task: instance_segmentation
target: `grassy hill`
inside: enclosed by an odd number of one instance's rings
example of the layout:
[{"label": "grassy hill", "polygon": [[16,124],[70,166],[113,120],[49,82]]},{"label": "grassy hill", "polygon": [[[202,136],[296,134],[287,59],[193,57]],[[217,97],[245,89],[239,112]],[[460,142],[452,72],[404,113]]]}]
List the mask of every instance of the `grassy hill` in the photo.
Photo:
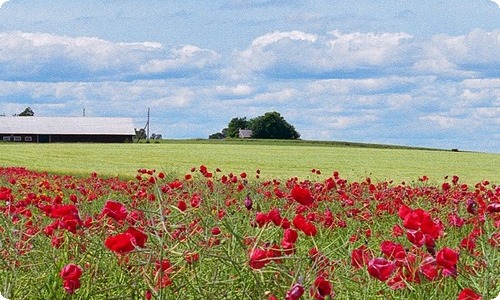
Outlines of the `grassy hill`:
[{"label": "grassy hill", "polygon": [[[336,170],[345,178],[352,180],[360,180],[367,176],[377,180],[412,181],[425,174],[432,181],[441,182],[445,176],[458,175],[463,182],[474,183],[485,180],[496,183],[500,182],[500,175],[498,171],[500,164],[500,155],[496,154],[464,152],[454,152],[447,150],[342,142],[292,141],[264,140],[163,140],[159,143],[119,144],[42,144],[0,143],[0,166],[24,166],[31,169],[56,173],[86,176],[92,172],[107,176],[133,177],[137,168],[152,168],[166,172],[173,176],[181,176],[194,167],[205,165],[211,170],[219,168],[225,173],[234,173],[247,172],[252,179],[257,169],[261,171],[261,178],[279,178],[284,179],[294,176],[302,178],[321,178],[329,176]],[[322,171],[321,176],[310,173],[313,168]]]}]

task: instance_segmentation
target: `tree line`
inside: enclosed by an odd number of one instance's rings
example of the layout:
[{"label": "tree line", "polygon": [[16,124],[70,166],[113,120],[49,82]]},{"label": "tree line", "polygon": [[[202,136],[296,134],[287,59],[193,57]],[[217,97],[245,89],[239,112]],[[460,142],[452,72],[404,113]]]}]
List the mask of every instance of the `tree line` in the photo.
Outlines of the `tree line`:
[{"label": "tree line", "polygon": [[268,112],[263,115],[248,120],[246,117],[238,117],[231,119],[227,127],[220,132],[210,135],[208,139],[239,138],[240,130],[250,130],[250,137],[257,139],[296,139],[300,138],[300,134],[295,130],[294,126],[290,124],[277,112],[273,111],[274,112]]}]

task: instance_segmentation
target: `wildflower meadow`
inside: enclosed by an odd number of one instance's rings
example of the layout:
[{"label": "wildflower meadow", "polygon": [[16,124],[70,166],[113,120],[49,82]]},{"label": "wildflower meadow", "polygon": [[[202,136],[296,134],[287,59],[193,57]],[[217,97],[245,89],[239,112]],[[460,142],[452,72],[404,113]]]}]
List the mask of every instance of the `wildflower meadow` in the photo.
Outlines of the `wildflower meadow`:
[{"label": "wildflower meadow", "polygon": [[38,172],[19,167],[0,167],[0,294],[8,299],[284,299],[493,299],[500,294],[500,188],[486,179],[475,184],[461,182],[460,177],[430,178],[424,175],[410,183],[372,180],[368,177],[358,181],[348,181],[335,171],[325,177],[324,170],[312,169],[307,179],[262,179],[259,170],[245,170],[238,174],[228,173],[215,167],[193,166],[181,176],[168,174],[159,170],[141,169],[127,179],[101,176],[95,173],[79,177]]}]

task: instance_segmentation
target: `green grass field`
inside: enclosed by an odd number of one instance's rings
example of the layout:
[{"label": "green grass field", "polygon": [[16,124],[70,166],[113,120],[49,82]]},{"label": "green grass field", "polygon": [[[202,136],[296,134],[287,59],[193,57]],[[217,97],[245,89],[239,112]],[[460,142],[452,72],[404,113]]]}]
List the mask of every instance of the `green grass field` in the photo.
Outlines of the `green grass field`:
[{"label": "green grass field", "polygon": [[247,172],[251,177],[257,169],[261,170],[261,177],[286,179],[293,176],[318,179],[310,171],[314,168],[322,171],[321,177],[330,176],[335,169],[345,178],[351,180],[360,180],[368,176],[377,180],[412,181],[417,180],[419,176],[425,175],[435,182],[441,182],[444,176],[458,175],[463,182],[474,183],[485,180],[495,183],[500,182],[500,154],[440,151],[429,149],[410,149],[379,145],[293,141],[229,141],[184,140],[180,141],[165,141],[161,143],[141,144],[18,144],[4,143],[0,144],[0,166],[23,166],[36,171],[47,171],[53,173],[86,176],[92,172],[105,176],[133,177],[138,168],[154,168],[175,176],[184,174],[192,167],[197,167],[204,164],[211,170],[219,168],[224,172]]}]

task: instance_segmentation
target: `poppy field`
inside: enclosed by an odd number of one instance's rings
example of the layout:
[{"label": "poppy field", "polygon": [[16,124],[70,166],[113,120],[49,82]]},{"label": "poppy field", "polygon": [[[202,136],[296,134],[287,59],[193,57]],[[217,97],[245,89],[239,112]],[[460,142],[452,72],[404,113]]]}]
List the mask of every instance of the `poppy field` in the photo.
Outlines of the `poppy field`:
[{"label": "poppy field", "polygon": [[475,184],[465,183],[457,175],[444,178],[429,178],[423,174],[410,183],[374,180],[369,177],[356,181],[346,179],[337,171],[312,169],[308,178],[272,179],[261,177],[261,170],[245,170],[232,174],[213,166],[196,165],[181,176],[160,170],[139,169],[127,179],[102,176],[94,172],[84,177],[38,172],[22,167],[0,167],[0,294],[9,299],[327,299],[492,299],[500,294],[500,187],[485,179]]}]

